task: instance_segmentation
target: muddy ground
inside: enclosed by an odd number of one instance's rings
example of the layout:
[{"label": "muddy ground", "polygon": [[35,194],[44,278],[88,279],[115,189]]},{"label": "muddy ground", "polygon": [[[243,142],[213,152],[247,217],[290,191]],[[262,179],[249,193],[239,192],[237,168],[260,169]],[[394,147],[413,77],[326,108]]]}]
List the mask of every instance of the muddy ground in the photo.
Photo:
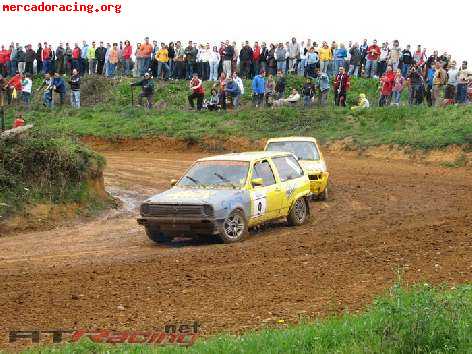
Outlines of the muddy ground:
[{"label": "muddy ground", "polygon": [[351,157],[330,153],[327,158],[332,177],[330,201],[312,203],[313,218],[309,225],[290,229],[281,222],[251,233],[252,237],[243,243],[232,245],[219,244],[210,240],[196,241],[181,239],[165,245],[156,245],[147,239],[142,227],[136,225],[137,207],[145,197],[168,187],[170,179],[178,177],[194,159],[203,154],[107,152],[108,166],[105,173],[105,181],[108,191],[124,200],[122,209],[110,211],[94,220],[52,230],[0,237],[0,347],[9,348],[7,334],[10,329],[95,328],[144,330],[161,329],[165,324],[199,321],[204,335],[226,331],[236,333],[273,324],[281,318],[287,323],[295,322],[301,317],[316,317],[349,309],[354,311],[362,309],[376,296],[386,292],[401,271],[407,283],[423,282],[455,284],[472,280],[472,171],[466,168],[444,168],[405,161],[391,161]]}]

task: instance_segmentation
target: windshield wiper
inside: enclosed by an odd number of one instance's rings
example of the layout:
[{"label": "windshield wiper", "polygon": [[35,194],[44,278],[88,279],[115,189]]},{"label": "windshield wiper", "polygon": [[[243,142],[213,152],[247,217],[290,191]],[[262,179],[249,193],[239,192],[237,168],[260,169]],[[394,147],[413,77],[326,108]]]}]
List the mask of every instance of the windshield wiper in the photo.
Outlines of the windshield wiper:
[{"label": "windshield wiper", "polygon": [[238,187],[232,182],[225,177],[220,174],[216,172],[213,174],[216,176],[224,182],[228,183],[235,189]]},{"label": "windshield wiper", "polygon": [[187,175],[184,177],[186,178],[193,182],[194,184],[199,185],[200,183],[198,180],[191,177]]}]

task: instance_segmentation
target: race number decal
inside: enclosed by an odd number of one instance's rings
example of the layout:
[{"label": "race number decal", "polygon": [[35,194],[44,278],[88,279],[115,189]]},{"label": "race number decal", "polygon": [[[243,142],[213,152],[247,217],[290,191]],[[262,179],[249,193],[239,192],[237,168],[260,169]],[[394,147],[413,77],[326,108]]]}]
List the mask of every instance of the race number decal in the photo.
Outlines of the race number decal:
[{"label": "race number decal", "polygon": [[259,217],[265,214],[267,209],[267,200],[266,193],[260,192],[253,192],[252,194],[253,206],[252,213],[252,217]]}]

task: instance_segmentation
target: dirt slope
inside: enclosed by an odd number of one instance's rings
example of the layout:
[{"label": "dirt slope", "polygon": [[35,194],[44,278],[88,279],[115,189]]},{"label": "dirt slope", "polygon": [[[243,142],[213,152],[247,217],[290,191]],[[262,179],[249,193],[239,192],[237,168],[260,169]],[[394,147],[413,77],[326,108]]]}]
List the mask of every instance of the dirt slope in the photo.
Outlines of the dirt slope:
[{"label": "dirt slope", "polygon": [[94,221],[48,231],[0,237],[0,347],[6,347],[8,329],[97,328],[146,330],[160,328],[167,323],[200,321],[205,335],[229,330],[234,333],[267,325],[281,318],[290,323],[302,316],[317,316],[349,309],[361,309],[394,282],[396,270],[402,269],[408,282],[458,283],[472,280],[472,174],[470,169],[451,169],[420,165],[410,162],[352,158],[334,154],[327,156],[333,179],[329,202],[312,204],[313,221],[305,227],[289,228],[282,224],[267,226],[242,244],[224,245],[207,241],[193,242],[182,239],[167,245],[158,246],[150,242],[135,221],[137,205],[144,197],[166,188],[170,180],[180,175],[199,154],[182,154],[109,152],[105,181],[107,188],[125,202],[121,211],[113,211]]}]

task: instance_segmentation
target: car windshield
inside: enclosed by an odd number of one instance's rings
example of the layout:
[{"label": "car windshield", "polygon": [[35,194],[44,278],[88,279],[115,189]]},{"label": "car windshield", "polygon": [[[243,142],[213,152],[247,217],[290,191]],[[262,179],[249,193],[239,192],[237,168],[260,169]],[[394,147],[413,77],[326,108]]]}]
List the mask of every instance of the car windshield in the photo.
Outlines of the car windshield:
[{"label": "car windshield", "polygon": [[225,188],[229,187],[234,188],[240,188],[245,184],[249,166],[249,162],[237,161],[201,161],[194,164],[187,173],[186,175],[181,178],[177,185],[179,186],[192,187],[215,188]]},{"label": "car windshield", "polygon": [[272,142],[268,144],[267,149],[268,151],[272,151],[289,152],[293,154],[300,160],[319,160],[320,158],[319,153],[317,147],[313,142],[307,141],[284,141],[282,142]]}]

